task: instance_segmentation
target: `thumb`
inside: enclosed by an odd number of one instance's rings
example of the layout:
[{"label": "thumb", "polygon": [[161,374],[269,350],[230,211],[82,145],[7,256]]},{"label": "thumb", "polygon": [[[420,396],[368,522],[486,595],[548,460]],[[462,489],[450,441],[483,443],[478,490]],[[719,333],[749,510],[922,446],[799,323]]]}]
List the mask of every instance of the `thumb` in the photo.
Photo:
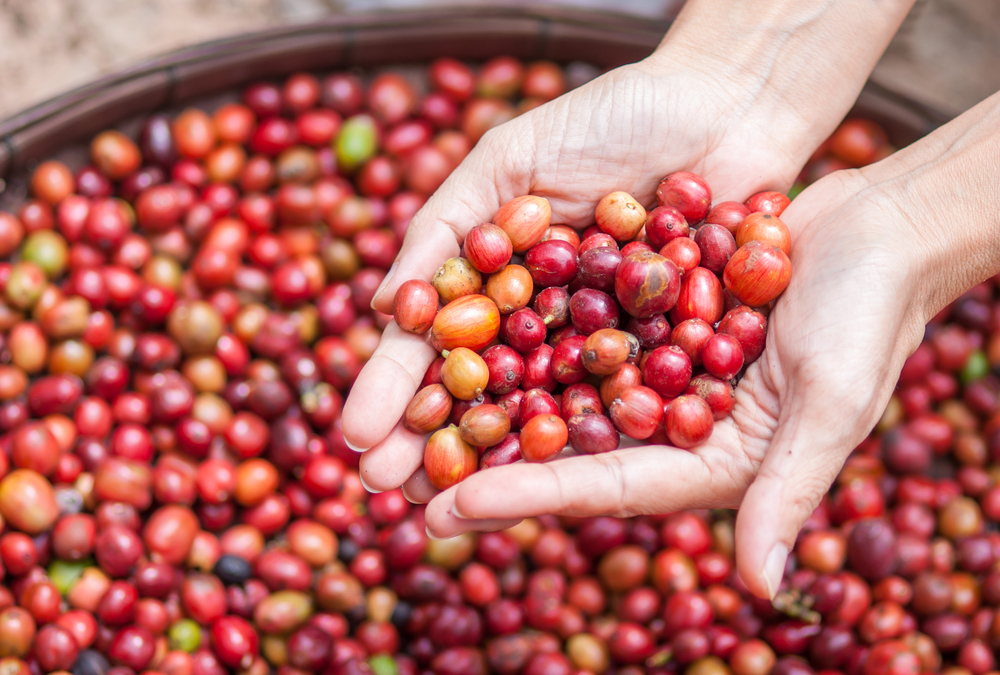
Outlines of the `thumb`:
[{"label": "thumb", "polygon": [[391,315],[393,300],[397,290],[404,282],[413,279],[429,280],[444,261],[459,254],[461,245],[468,231],[480,223],[489,222],[499,208],[512,180],[497,163],[502,161],[503,153],[497,153],[498,134],[505,134],[503,127],[491,130],[446,180],[414,216],[408,228],[400,251],[373,299],[372,308]]},{"label": "thumb", "polygon": [[784,404],[775,434],[755,479],[746,492],[739,510],[736,527],[737,569],[743,581],[755,595],[773,599],[783,577],[788,554],[794,546],[799,530],[821,501],[854,446],[851,432],[862,425],[857,425],[825,396],[807,390],[800,394],[790,387],[784,400],[802,402],[786,413]]}]

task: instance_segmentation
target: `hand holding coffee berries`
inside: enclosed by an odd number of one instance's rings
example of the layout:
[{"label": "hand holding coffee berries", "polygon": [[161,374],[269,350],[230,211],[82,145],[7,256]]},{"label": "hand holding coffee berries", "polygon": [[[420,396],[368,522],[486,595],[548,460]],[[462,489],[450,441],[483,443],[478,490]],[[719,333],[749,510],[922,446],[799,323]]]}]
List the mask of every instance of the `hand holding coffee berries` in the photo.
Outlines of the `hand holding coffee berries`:
[{"label": "hand holding coffee berries", "polygon": [[477,470],[519,461],[541,462],[560,454],[568,443],[576,453],[595,454],[618,449],[621,437],[689,449],[708,441],[716,422],[731,414],[738,374],[763,353],[769,307],[791,281],[790,232],[779,217],[789,200],[755,195],[746,204],[760,203],[768,212],[750,212],[747,205],[724,203],[711,208],[711,189],[699,175],[677,171],[662,180],[656,194],[657,205],[648,211],[627,192],[612,192],[597,202],[593,225],[582,233],[551,223],[550,203],[540,196],[521,196],[503,205],[490,222],[471,228],[463,244],[463,255],[447,259],[429,282],[411,279],[399,287],[392,305],[398,327],[428,339],[441,356],[431,365],[404,415],[404,427],[417,434],[429,434],[422,463],[430,484],[441,491],[457,484]]},{"label": "hand holding coffee berries", "polygon": [[[434,487],[423,464],[429,435],[452,424],[460,433],[462,418],[477,401],[455,399],[441,382],[437,407],[404,416],[417,391],[441,380],[442,352],[453,348],[391,322],[351,390],[342,414],[344,438],[361,453],[359,472],[368,488],[385,491],[400,487],[411,501],[425,503],[427,532],[436,537],[503,528],[527,517],[664,514],[689,508],[741,508],[736,530],[739,574],[753,594],[770,595],[799,529],[834,479],[845,458],[875,423],[922,318],[907,297],[930,277],[904,259],[913,246],[895,236],[905,228],[878,219],[880,211],[859,200],[865,177],[841,171],[811,187],[793,202],[773,191],[787,188],[857,94],[855,90],[803,130],[795,121],[775,134],[775,119],[797,114],[785,101],[761,101],[751,92],[720,98],[718,84],[688,70],[683,52],[673,58],[620,68],[489,131],[412,219],[396,260],[373,297],[372,308],[391,315],[398,288],[412,279],[428,284],[440,297],[476,279],[464,267],[458,284],[434,276],[449,258],[481,259],[479,284],[487,291],[459,297],[429,321],[484,341],[480,346],[457,344],[478,353],[495,379],[482,398],[506,412],[512,430],[476,464],[496,470],[476,472],[444,492]],[[727,283],[725,267],[749,238],[783,250],[794,239],[795,277],[767,313],[731,275],[721,303],[702,308],[699,297]],[[512,265],[496,229],[476,226],[496,222],[502,206],[531,197],[548,201],[552,240],[540,251],[522,250],[509,234]],[[605,327],[628,332],[641,342],[671,347],[606,377],[582,367],[586,338]],[[699,401],[729,416],[711,422],[711,439],[688,449],[672,448],[654,398],[691,396],[692,405],[677,408],[676,417],[698,416]],[[566,439],[578,453],[541,462],[510,461],[532,416],[567,420]],[[734,391],[706,366],[705,343],[719,331],[738,339],[747,363]],[[654,292],[619,297],[616,286],[618,268],[633,260],[678,294],[670,307]],[[690,177],[659,187],[662,177],[681,171],[698,173],[713,191],[708,201],[685,198],[700,182]],[[721,339],[708,350],[708,364],[727,377],[733,352]],[[788,238],[765,222],[739,227],[751,212],[775,216],[787,225]],[[636,254],[637,248],[671,261],[681,276]],[[609,231],[585,237],[607,195],[599,217]],[[758,255],[744,250],[743,272],[756,272]],[[500,282],[525,278],[532,277],[532,292],[525,303],[523,286]],[[602,341],[601,358],[617,355],[620,342]],[[751,336],[765,334],[754,311],[766,317],[767,345]],[[637,205],[659,217],[636,219]],[[471,327],[478,316],[489,329],[477,332]],[[660,208],[657,193],[678,212]],[[689,377],[678,352],[692,363]],[[880,204],[883,213],[896,213],[892,204]],[[641,221],[645,234],[628,234]],[[507,391],[507,372],[518,385]],[[544,455],[549,443],[531,446]]]}]

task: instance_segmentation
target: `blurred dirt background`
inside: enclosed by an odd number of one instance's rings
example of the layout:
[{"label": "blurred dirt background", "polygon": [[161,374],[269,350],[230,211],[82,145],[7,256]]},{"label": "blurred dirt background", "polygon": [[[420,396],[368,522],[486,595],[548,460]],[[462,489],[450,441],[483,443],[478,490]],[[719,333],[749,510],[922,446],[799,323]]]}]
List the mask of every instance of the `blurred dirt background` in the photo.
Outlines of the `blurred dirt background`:
[{"label": "blurred dirt background", "polygon": [[[231,0],[0,0],[0,118],[103,75],[186,45],[284,23],[309,22],[336,12],[382,11],[423,6],[519,4],[533,6],[542,4],[612,10],[647,17],[661,17],[675,11],[683,0],[481,0]],[[1000,3],[996,0],[920,0],[875,73],[875,81],[948,114],[956,114],[1000,88]]]}]

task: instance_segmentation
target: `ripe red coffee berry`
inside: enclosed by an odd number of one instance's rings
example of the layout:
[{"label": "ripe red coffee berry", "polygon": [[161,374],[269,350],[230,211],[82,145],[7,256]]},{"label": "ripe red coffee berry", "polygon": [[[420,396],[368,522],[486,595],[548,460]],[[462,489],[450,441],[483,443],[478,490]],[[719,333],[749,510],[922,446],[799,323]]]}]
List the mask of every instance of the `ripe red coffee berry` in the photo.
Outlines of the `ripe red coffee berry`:
[{"label": "ripe red coffee berry", "polygon": [[423,463],[429,480],[434,487],[443,490],[457,484],[476,471],[478,464],[478,454],[475,449],[463,440],[457,427],[453,425],[433,433],[426,445]]},{"label": "ripe red coffee berry", "polygon": [[482,349],[491,343],[500,331],[500,313],[494,302],[483,295],[467,295],[451,302],[440,310],[435,317],[431,329],[431,342],[437,350],[449,350],[459,347],[465,347],[474,351]]},{"label": "ripe red coffee berry", "polygon": [[735,405],[733,385],[729,381],[725,381],[707,374],[701,374],[692,378],[684,393],[690,395],[696,395],[706,401],[712,410],[714,419],[718,421],[729,416]]},{"label": "ripe red coffee berry", "polygon": [[597,375],[609,375],[617,371],[628,359],[633,358],[638,354],[639,348],[638,340],[632,335],[616,329],[607,328],[596,331],[586,338],[582,352],[582,365],[590,372]]},{"label": "ripe red coffee berry", "polygon": [[727,264],[737,249],[736,242],[733,235],[723,226],[711,224],[706,224],[699,229],[695,236],[694,241],[698,244],[701,256],[700,265],[716,274],[721,274]]},{"label": "ripe red coffee berry", "polygon": [[602,402],[605,406],[610,406],[613,401],[624,391],[634,386],[642,385],[642,375],[639,368],[631,364],[626,364],[613,374],[602,379],[600,387],[600,394]]},{"label": "ripe red coffee berry", "polygon": [[610,419],[602,414],[589,413],[571,416],[567,423],[569,443],[575,451],[587,454],[597,454],[611,451],[617,449],[620,443],[620,434]]},{"label": "ripe red coffee berry", "polygon": [[691,172],[677,172],[668,175],[660,183],[657,190],[657,200],[660,206],[671,206],[677,208],[689,224],[696,224],[705,219],[711,207],[712,195],[710,188],[703,178]]},{"label": "ripe red coffee berry", "polygon": [[764,350],[767,328],[767,320],[764,315],[747,306],[740,306],[729,311],[718,324],[717,332],[731,335],[739,341],[747,364],[754,362]]},{"label": "ripe red coffee berry", "polygon": [[618,305],[613,298],[606,293],[595,289],[584,288],[574,293],[571,298],[569,306],[573,328],[580,334],[585,336],[603,328],[614,328],[619,325],[620,317]]},{"label": "ripe red coffee berry", "polygon": [[578,267],[577,249],[570,243],[560,240],[551,239],[537,244],[527,251],[524,263],[535,285],[539,287],[552,287],[565,286],[576,276]]},{"label": "ripe red coffee berry", "polygon": [[888,142],[885,130],[878,124],[869,120],[855,118],[844,121],[831,136],[828,142],[830,153],[835,157],[854,167],[862,166],[876,160],[884,149]]},{"label": "ripe red coffee berry", "polygon": [[596,247],[588,251],[580,257],[578,275],[575,282],[587,288],[593,288],[605,292],[613,292],[614,287],[615,274],[624,254],[613,247]]},{"label": "ripe red coffee berry", "polygon": [[788,196],[779,192],[771,191],[759,192],[746,200],[745,205],[751,213],[759,213],[780,216],[789,205],[791,201]]},{"label": "ripe red coffee berry", "polygon": [[559,384],[552,372],[551,366],[554,350],[549,344],[544,344],[524,356],[524,374],[519,385],[524,391],[536,388],[540,388],[550,392],[554,391]]},{"label": "ripe red coffee berry", "polygon": [[608,234],[603,232],[595,225],[584,231],[582,240],[578,249],[578,253],[581,257],[585,253],[593,248],[611,248],[615,250],[620,249],[615,239]]},{"label": "ripe red coffee berry", "polygon": [[629,241],[635,238],[646,222],[646,210],[632,196],[625,192],[618,191],[608,194],[599,201],[595,210],[595,219],[598,226],[601,230],[619,241]]},{"label": "ripe red coffee berry", "polygon": [[525,460],[532,462],[539,462],[544,461],[559,453],[566,445],[568,438],[567,424],[557,415],[537,415],[529,420],[522,428],[519,437],[521,453]]},{"label": "ripe red coffee berry", "polygon": [[676,325],[689,319],[698,318],[710,324],[714,324],[722,318],[724,300],[722,286],[717,276],[709,270],[703,267],[698,267],[687,273],[683,279],[677,303],[670,312],[671,322]]},{"label": "ripe red coffee berry", "polygon": [[646,439],[653,435],[659,425],[663,415],[663,406],[661,397],[653,390],[644,386],[636,386],[622,392],[611,404],[609,408],[610,416],[616,428],[626,435],[639,440]]},{"label": "ripe red coffee berry", "polygon": [[77,659],[79,652],[79,646],[73,634],[65,628],[54,624],[48,624],[40,629],[35,639],[36,657],[39,665],[45,672],[64,671],[69,670]]},{"label": "ripe red coffee berry", "polygon": [[588,372],[584,366],[583,359],[583,353],[587,338],[581,335],[565,338],[555,349],[551,358],[551,373],[557,382],[564,384],[574,384],[582,381],[588,376]]},{"label": "ripe red coffee berry", "polygon": [[470,409],[462,415],[459,426],[460,434],[464,440],[472,446],[483,447],[491,447],[504,439],[510,430],[511,426],[510,420],[504,410],[495,404],[485,404]]},{"label": "ripe red coffee berry", "polygon": [[775,215],[760,213],[751,213],[740,225],[735,236],[737,246],[741,246],[751,241],[759,241],[777,246],[786,255],[790,255],[791,241],[791,235],[786,225]]},{"label": "ripe red coffee berry", "polygon": [[723,275],[724,286],[741,302],[752,307],[759,307],[768,303],[777,298],[786,288],[791,278],[792,266],[787,256],[777,247],[763,242],[752,241],[739,248],[726,265]]},{"label": "ripe red coffee berry", "polygon": [[498,466],[502,466],[513,463],[522,459],[519,441],[519,433],[509,433],[501,442],[485,451],[480,459],[479,470]]},{"label": "ripe red coffee berry", "polygon": [[424,387],[418,391],[405,410],[403,418],[404,426],[411,431],[418,434],[429,433],[439,428],[448,418],[451,413],[453,404],[453,397],[443,384],[437,383]]},{"label": "ripe red coffee berry", "polygon": [[723,334],[716,334],[707,341],[702,351],[702,359],[705,369],[711,374],[723,380],[730,380],[738,373],[743,366],[744,361],[742,349],[737,339],[731,335]]},{"label": "ripe red coffee berry", "polygon": [[656,314],[650,317],[642,318],[630,317],[625,326],[625,331],[635,336],[644,349],[652,349],[665,343],[669,340],[670,326],[663,315]]},{"label": "ripe red coffee berry", "polygon": [[660,250],[660,254],[678,266],[684,276],[699,266],[701,259],[701,251],[697,243],[693,240],[689,238],[677,238],[669,242]]},{"label": "ripe red coffee berry", "polygon": [[500,271],[510,261],[513,251],[513,245],[510,238],[502,228],[492,223],[486,223],[474,227],[468,234],[463,245],[464,254],[476,269],[483,273],[490,274]]},{"label": "ripe red coffee berry", "polygon": [[738,227],[751,211],[746,205],[733,201],[720,202],[714,206],[706,217],[706,223],[722,225],[727,229],[735,236]]},{"label": "ripe red coffee berry", "polygon": [[225,616],[216,620],[211,626],[211,639],[214,653],[223,663],[232,668],[246,669],[251,665],[257,653],[258,638],[256,631],[250,623],[238,616]]},{"label": "ripe red coffee berry", "polygon": [[511,314],[506,323],[504,335],[510,347],[523,354],[529,353],[540,347],[544,343],[547,333],[546,327],[543,320],[532,309],[524,308]]},{"label": "ripe red coffee berry", "polygon": [[534,301],[533,308],[542,319],[548,329],[555,329],[567,325],[570,320],[570,295],[565,288],[557,287],[545,288],[538,293]]},{"label": "ripe red coffee berry", "polygon": [[527,195],[513,199],[502,206],[494,217],[494,223],[502,229],[511,240],[514,252],[519,253],[525,252],[541,240],[550,224],[551,218],[551,207],[547,199],[536,196]]},{"label": "ripe red coffee berry", "polygon": [[712,327],[702,319],[695,318],[683,322],[674,327],[670,339],[670,344],[681,348],[691,360],[693,366],[702,366],[702,352],[706,343],[714,334]]},{"label": "ripe red coffee berry", "polygon": [[653,248],[659,250],[675,239],[688,238],[690,230],[687,222],[679,210],[671,206],[659,206],[648,213],[645,228],[646,236]]},{"label": "ripe red coffee berry", "polygon": [[680,271],[676,265],[659,254],[642,251],[625,256],[618,268],[615,278],[615,294],[623,309],[631,315],[639,318],[643,318],[666,312],[676,304],[680,291]]},{"label": "ripe red coffee berry", "polygon": [[525,392],[518,407],[518,422],[520,427],[523,428],[529,420],[538,415],[547,414],[560,415],[560,408],[552,394],[543,389],[534,388]]},{"label": "ripe red coffee berry", "polygon": [[656,348],[644,357],[642,368],[643,383],[664,398],[673,398],[680,395],[687,388],[692,376],[692,364],[690,359],[680,347],[674,346],[662,346]]},{"label": "ripe red coffee berry", "polygon": [[516,351],[507,345],[493,345],[483,352],[482,357],[489,370],[489,379],[486,389],[490,394],[503,395],[517,388],[523,378],[525,370],[524,358]]},{"label": "ripe red coffee berry", "polygon": [[598,390],[592,385],[585,383],[578,383],[567,387],[562,394],[560,404],[560,416],[568,422],[570,417],[580,414],[602,414],[605,409]]},{"label": "ripe red coffee berry", "polygon": [[707,403],[698,396],[685,395],[677,398],[667,406],[664,423],[667,436],[671,443],[677,447],[686,449],[694,447],[706,441],[711,435],[714,424],[713,414]]},{"label": "ripe red coffee berry", "polygon": [[436,289],[430,284],[421,280],[412,279],[403,283],[398,289],[393,302],[393,315],[398,325],[405,331],[416,334],[424,334],[430,329],[438,310],[439,295]]}]

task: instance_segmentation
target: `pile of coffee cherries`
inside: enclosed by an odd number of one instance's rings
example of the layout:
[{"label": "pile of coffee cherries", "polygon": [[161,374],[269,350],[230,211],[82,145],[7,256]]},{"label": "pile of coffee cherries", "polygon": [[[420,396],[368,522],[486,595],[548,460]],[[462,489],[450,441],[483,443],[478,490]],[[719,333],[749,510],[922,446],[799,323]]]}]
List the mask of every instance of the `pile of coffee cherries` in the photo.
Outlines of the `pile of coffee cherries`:
[{"label": "pile of coffee cherries", "polygon": [[686,171],[665,176],[657,190],[657,206],[648,211],[629,194],[617,191],[602,198],[595,209],[595,225],[580,234],[564,225],[550,226],[551,207],[545,198],[525,195],[503,205],[491,222],[473,227],[463,243],[463,256],[447,260],[429,282],[410,279],[400,287],[394,300],[394,319],[404,330],[428,336],[442,356],[432,364],[404,416],[404,426],[416,433],[431,433],[423,461],[430,482],[441,490],[456,484],[477,470],[519,461],[543,462],[559,453],[569,443],[576,452],[595,454],[618,449],[621,435],[690,449],[708,440],[716,421],[732,412],[734,379],[764,351],[767,309],[788,285],[791,275],[789,230],[778,217],[790,201],[785,195],[765,191],[743,203],[725,202],[712,206],[711,189],[701,177]]},{"label": "pile of coffee cherries", "polygon": [[[994,670],[1000,637],[1000,297],[995,280],[973,289],[932,322],[876,432],[860,446],[798,540],[776,603],[753,599],[733,570],[733,513],[698,511],[626,519],[538,517],[507,530],[436,541],[426,537],[423,511],[394,490],[370,496],[340,430],[340,403],[391,317],[372,312],[369,301],[395,255],[410,217],[487,128],[559,94],[594,70],[498,58],[474,67],[444,58],[422,73],[294,75],[281,83],[256,83],[220,107],[153,115],[134,139],[111,129],[93,140],[89,165],[69,167],[55,160],[38,165],[14,214],[0,214],[0,572],[0,674],[5,675],[372,675],[833,675],[984,675]],[[803,181],[889,153],[884,131],[865,120],[848,120],[808,166]],[[658,252],[652,227],[645,234],[607,241],[604,232],[584,232],[577,253],[578,278],[586,255],[608,261],[650,251],[625,240],[641,238]],[[542,319],[566,315],[556,284],[538,292],[530,307]],[[641,341],[651,335],[626,311],[621,328]],[[772,196],[746,210],[780,215],[783,199]],[[576,244],[571,231],[551,223],[542,238]],[[748,216],[735,204],[722,225],[730,229]],[[732,286],[723,291],[723,315],[733,309]],[[645,442],[669,442],[662,424]],[[597,289],[620,303],[614,284]],[[586,291],[568,282],[570,300]]]},{"label": "pile of coffee cherries", "polygon": [[[413,215],[487,129],[560,94],[594,69],[578,65],[566,73],[557,64],[500,57],[474,69],[452,59],[437,60],[417,79],[391,70],[362,79],[357,74],[293,75],[282,83],[256,83],[218,107],[152,115],[135,137],[110,129],[91,139],[88,164],[71,167],[59,160],[42,161],[27,180],[5,186],[15,213],[0,213],[0,630],[0,673],[18,675],[71,671],[76,675],[132,675],[143,672],[185,675],[295,673],[417,672],[416,660],[402,655],[397,625],[404,626],[401,579],[428,549],[420,514],[396,492],[368,501],[340,428],[341,402],[390,319],[369,307]],[[414,596],[426,590],[415,573]]]}]

